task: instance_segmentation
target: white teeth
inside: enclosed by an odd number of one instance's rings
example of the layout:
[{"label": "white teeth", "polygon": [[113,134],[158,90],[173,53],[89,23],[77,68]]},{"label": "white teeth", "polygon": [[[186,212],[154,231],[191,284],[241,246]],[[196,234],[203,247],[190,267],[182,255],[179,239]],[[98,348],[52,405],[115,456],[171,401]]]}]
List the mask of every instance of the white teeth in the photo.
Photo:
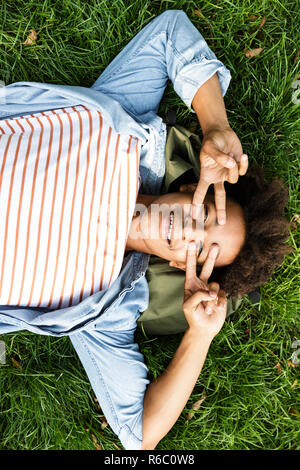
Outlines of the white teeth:
[{"label": "white teeth", "polygon": [[172,212],[170,215],[170,225],[168,235],[167,237],[170,242],[171,239],[172,230],[173,226],[174,215]]}]

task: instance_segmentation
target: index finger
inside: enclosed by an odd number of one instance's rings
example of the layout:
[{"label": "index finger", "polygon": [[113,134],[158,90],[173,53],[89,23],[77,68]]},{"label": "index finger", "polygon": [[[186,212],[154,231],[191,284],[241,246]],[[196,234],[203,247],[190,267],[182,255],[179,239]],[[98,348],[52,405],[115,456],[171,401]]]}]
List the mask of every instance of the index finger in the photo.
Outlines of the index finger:
[{"label": "index finger", "polygon": [[215,197],[215,203],[218,223],[223,226],[226,222],[226,194],[223,181],[219,183],[215,183],[214,185]]},{"label": "index finger", "polygon": [[219,247],[217,244],[213,244],[210,248],[208,254],[208,255],[203,264],[199,278],[206,283],[211,275],[213,271],[215,262],[219,252]]},{"label": "index finger", "polygon": [[198,184],[194,193],[192,204],[193,205],[192,210],[192,218],[195,220],[199,218],[200,216],[201,205],[202,205],[206,195],[209,185],[208,183],[201,179],[201,176]]},{"label": "index finger", "polygon": [[189,284],[192,279],[194,279],[197,274],[197,258],[196,243],[194,242],[190,242],[188,246],[186,258],[186,274],[184,288],[187,289],[189,288]]},{"label": "index finger", "polygon": [[246,154],[242,154],[241,157],[239,171],[239,175],[242,176],[246,174],[248,167],[248,156]]}]

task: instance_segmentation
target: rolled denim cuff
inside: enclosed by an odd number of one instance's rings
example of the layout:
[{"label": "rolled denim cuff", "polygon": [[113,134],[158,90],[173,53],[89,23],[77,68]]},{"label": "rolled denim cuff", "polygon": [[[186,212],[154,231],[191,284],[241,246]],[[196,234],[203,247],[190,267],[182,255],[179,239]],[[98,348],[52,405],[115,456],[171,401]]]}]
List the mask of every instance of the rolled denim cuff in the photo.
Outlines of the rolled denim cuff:
[{"label": "rolled denim cuff", "polygon": [[126,425],[122,427],[118,436],[125,450],[141,450],[142,441],[142,437],[140,440],[127,425]]},{"label": "rolled denim cuff", "polygon": [[222,96],[224,96],[228,88],[231,78],[231,72],[226,68],[222,62],[217,59],[207,59],[204,55],[200,58],[195,59],[183,67],[181,69],[178,73],[173,84],[174,89],[191,111],[194,113],[196,112],[192,109],[192,102],[195,95],[202,85],[217,72],[218,74]]}]

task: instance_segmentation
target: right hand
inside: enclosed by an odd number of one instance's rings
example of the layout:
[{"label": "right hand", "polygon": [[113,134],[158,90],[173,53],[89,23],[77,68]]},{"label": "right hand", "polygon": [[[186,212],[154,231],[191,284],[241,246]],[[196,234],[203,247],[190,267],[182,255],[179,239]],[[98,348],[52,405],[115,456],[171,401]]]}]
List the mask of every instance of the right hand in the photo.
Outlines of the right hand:
[{"label": "right hand", "polygon": [[218,223],[223,225],[226,221],[226,194],[223,182],[227,181],[232,184],[236,183],[239,177],[246,174],[248,166],[248,159],[247,155],[243,153],[241,142],[235,132],[234,132],[229,125],[221,128],[210,129],[203,137],[200,155],[200,178],[193,197],[193,218],[197,219],[197,211],[203,202],[210,184],[214,184],[215,202]]},{"label": "right hand", "polygon": [[[214,337],[221,329],[226,318],[227,304],[226,294],[224,290],[220,290],[220,285],[214,282],[208,284],[207,282],[213,271],[214,265],[219,249],[218,245],[212,245],[209,250],[208,255],[204,263],[199,278],[196,271],[197,265],[197,250],[191,248],[194,243],[190,243],[187,251],[186,264],[186,275],[184,287],[184,301],[182,307],[190,329],[198,333],[204,333]],[[214,296],[210,296],[210,292],[214,292]]]}]

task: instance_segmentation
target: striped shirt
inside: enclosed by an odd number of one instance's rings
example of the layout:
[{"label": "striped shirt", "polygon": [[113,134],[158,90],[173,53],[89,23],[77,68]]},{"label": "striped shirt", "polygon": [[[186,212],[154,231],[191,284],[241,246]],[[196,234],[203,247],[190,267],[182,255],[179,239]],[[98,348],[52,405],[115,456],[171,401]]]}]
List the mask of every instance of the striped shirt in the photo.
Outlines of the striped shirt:
[{"label": "striped shirt", "polygon": [[133,217],[139,184],[138,176],[139,168],[140,144],[136,137],[118,134],[105,123],[100,112],[79,105],[0,121],[0,304],[50,308],[57,309],[75,305],[91,294],[108,288],[118,276],[122,265],[130,223]]}]

